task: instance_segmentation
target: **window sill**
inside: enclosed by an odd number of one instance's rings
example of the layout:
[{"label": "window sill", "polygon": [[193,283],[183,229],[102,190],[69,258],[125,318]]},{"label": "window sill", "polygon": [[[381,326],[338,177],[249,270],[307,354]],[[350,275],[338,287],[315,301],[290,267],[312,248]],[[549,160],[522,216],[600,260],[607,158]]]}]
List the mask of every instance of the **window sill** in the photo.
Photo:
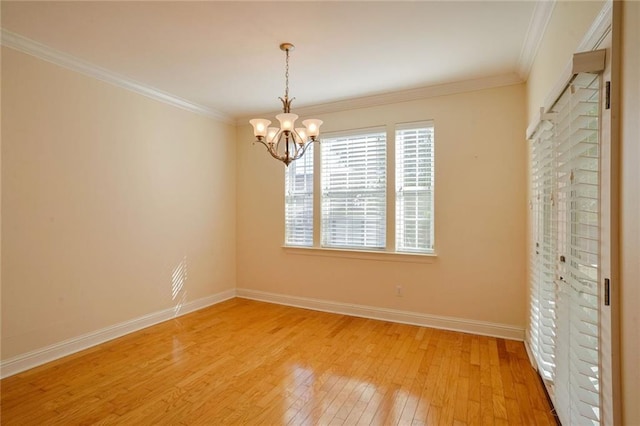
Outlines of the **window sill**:
[{"label": "window sill", "polygon": [[379,251],[371,251],[348,249],[339,249],[315,247],[307,247],[281,246],[287,254],[343,258],[367,260],[394,262],[427,263],[434,263],[437,259],[437,255],[433,253],[428,254]]}]

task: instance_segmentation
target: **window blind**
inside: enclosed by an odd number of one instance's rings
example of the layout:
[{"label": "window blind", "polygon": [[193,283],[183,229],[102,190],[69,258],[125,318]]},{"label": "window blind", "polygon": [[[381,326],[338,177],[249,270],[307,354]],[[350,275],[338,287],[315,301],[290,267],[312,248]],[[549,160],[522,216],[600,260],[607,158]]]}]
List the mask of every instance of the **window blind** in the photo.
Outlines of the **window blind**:
[{"label": "window blind", "polygon": [[599,352],[599,315],[598,292],[599,270],[599,125],[599,89],[600,81],[598,75],[583,73],[576,76],[570,87],[559,99],[553,109],[557,114],[555,178],[557,182],[558,212],[558,252],[562,260],[557,263],[558,288],[559,292],[558,315],[567,319],[558,322],[558,355],[568,359],[568,365],[558,375],[557,391],[559,403],[568,409],[558,411],[563,424],[599,424],[600,415]]},{"label": "window blind", "polygon": [[322,138],[321,155],[321,212],[322,216],[321,243],[323,247],[370,249],[384,249],[386,245],[386,133],[385,128],[361,130],[356,134],[347,133],[328,135]]},{"label": "window blind", "polygon": [[576,75],[571,84],[561,95],[552,108],[549,115],[551,121],[543,122],[534,133],[531,155],[531,178],[533,241],[531,264],[530,328],[527,338],[540,372],[544,379],[562,424],[600,424],[600,310],[598,284],[600,280],[600,156],[599,119],[600,79],[598,74],[581,73]]},{"label": "window blind", "polygon": [[407,252],[420,252],[429,253],[433,251],[434,226],[433,222],[434,174],[434,131],[433,124],[428,122],[397,125],[395,135],[396,157],[396,251]]},{"label": "window blind", "polygon": [[556,286],[554,281],[555,273],[556,254],[554,210],[555,206],[553,193],[554,189],[554,163],[552,142],[553,134],[553,126],[550,122],[546,122],[538,130],[533,137],[531,175],[532,202],[533,238],[534,246],[531,250],[531,256],[532,290],[530,296],[531,325],[530,330],[530,345],[537,356],[537,362],[539,371],[550,387],[549,391],[553,394],[553,383],[555,376],[556,331]]},{"label": "window blind", "polygon": [[285,244],[295,246],[313,246],[313,171],[314,167],[313,162],[314,154],[313,152],[314,144],[310,144],[305,153],[301,158],[289,164],[285,171]]}]

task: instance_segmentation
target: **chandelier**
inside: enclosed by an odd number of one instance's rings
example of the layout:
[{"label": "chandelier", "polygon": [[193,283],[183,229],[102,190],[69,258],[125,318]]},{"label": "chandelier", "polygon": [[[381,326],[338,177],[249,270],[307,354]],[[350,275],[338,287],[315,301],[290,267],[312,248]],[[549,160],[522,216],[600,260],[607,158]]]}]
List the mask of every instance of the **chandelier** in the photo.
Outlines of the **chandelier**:
[{"label": "chandelier", "polygon": [[276,159],[281,161],[287,166],[293,161],[302,157],[308,146],[312,143],[316,141],[319,134],[319,128],[324,121],[316,119],[308,119],[301,122],[305,127],[295,128],[295,122],[298,118],[298,115],[291,113],[290,110],[291,103],[295,98],[289,99],[289,52],[293,50],[295,46],[290,43],[284,43],[280,45],[280,49],[286,53],[286,66],[285,77],[286,81],[284,98],[280,97],[283,105],[283,113],[276,115],[276,119],[280,122],[280,128],[274,127],[269,127],[272,121],[259,118],[250,120],[250,124],[252,124],[256,141],[264,145],[270,155]]}]

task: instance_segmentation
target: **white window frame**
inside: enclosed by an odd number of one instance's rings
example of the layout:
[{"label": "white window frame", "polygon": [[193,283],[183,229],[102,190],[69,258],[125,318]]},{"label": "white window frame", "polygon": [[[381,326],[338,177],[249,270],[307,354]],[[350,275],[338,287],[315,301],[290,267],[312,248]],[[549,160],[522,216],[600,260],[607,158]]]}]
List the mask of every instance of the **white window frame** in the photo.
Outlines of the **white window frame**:
[{"label": "white window frame", "polygon": [[[394,223],[396,229],[395,242],[397,252],[409,252],[431,254],[434,250],[435,218],[434,219],[435,183],[435,129],[433,121],[422,121],[395,125],[394,144],[396,148],[394,163],[396,180],[394,187],[394,196],[396,201]],[[399,181],[400,174],[404,169],[398,166],[399,161],[398,150],[401,142],[397,138],[400,131],[426,130],[427,134],[431,141],[425,148],[424,164],[420,164],[416,161],[412,166],[416,168],[416,175],[422,168],[423,179],[414,178],[416,184],[423,180],[428,185],[415,186],[405,192],[406,188],[402,188]],[[415,222],[419,222],[421,218],[427,225],[426,235],[422,235],[429,244],[425,247],[411,247],[405,242],[401,242],[402,236],[398,235],[402,224],[407,224],[407,220]],[[421,199],[415,201],[426,203],[429,207],[420,213],[427,213],[428,218],[405,217],[401,219],[398,217],[401,208],[398,204],[399,199],[406,196],[407,191],[422,195]],[[418,240],[421,233],[416,233]],[[404,207],[410,207],[409,202]]]},{"label": "white window frame", "polygon": [[[324,134],[319,149],[321,158],[314,170],[320,177],[321,214],[320,231],[320,247],[342,250],[352,250],[379,251],[386,250],[388,244],[386,232],[387,226],[387,208],[389,195],[387,186],[389,157],[388,152],[388,137],[385,127],[375,127],[356,131],[336,132]],[[342,229],[335,233],[349,239],[351,234],[358,236],[354,229],[361,228],[363,241],[361,245],[351,245],[346,241],[330,241],[334,228],[327,225],[330,217],[326,214],[327,204],[351,205],[353,209],[373,210],[373,213],[359,215],[339,213],[340,208],[334,207],[336,216],[344,218],[335,222],[342,224]],[[336,140],[336,150],[349,150],[350,154],[343,157],[348,159],[346,164],[334,163],[338,158],[330,155],[328,144],[331,139]],[[368,146],[366,152],[371,154],[366,162],[358,161],[358,158],[363,159],[363,150],[356,150],[355,154],[351,149],[356,140],[362,142],[366,138],[372,142],[365,142]],[[327,195],[326,188],[329,174],[336,174],[338,187],[331,191],[331,195]],[[384,169],[370,167],[370,161],[376,158],[384,160]],[[358,180],[352,190],[340,189],[354,178]],[[327,154],[328,161],[335,165],[330,170],[322,159],[323,154]],[[362,220],[360,224],[349,224],[353,218]],[[343,170],[350,178],[345,181]],[[348,198],[343,198],[339,194],[346,194]],[[374,201],[371,205],[364,200]],[[374,221],[368,220],[373,215]],[[373,222],[372,226],[366,225]],[[371,150],[375,145],[375,151]],[[384,138],[382,142],[380,135]]]},{"label": "white window frame", "polygon": [[[290,246],[305,247],[313,246],[313,231],[315,224],[313,220],[314,200],[314,185],[313,180],[316,173],[313,161],[314,144],[313,144],[306,149],[306,155],[286,167],[285,172],[285,244]],[[299,222],[299,215],[295,214],[296,210],[307,210],[310,206],[312,213],[311,218],[306,217],[306,214],[302,215],[303,221],[311,221],[311,236],[306,232],[299,233],[293,232],[289,228],[288,224]],[[311,169],[311,181],[309,186],[307,169]],[[292,198],[298,200],[298,202],[290,205],[287,201]],[[303,176],[302,182],[296,180],[296,176]],[[298,244],[293,244],[292,241],[298,241]]]},{"label": "white window frame", "polygon": [[[314,148],[314,187],[313,210],[313,246],[296,246],[284,244],[283,249],[290,254],[361,259],[366,260],[423,263],[433,263],[437,258],[437,246],[433,244],[433,250],[428,252],[396,251],[396,169],[395,165],[396,147],[395,135],[397,130],[405,129],[412,126],[423,125],[435,128],[434,120],[415,120],[417,121],[395,123],[382,126],[373,126],[343,131],[324,132],[319,143]],[[386,149],[387,155],[386,168],[386,246],[382,249],[337,248],[321,247],[321,160],[322,138],[355,135],[386,128]],[[435,239],[437,233],[434,219],[433,224],[433,234]],[[435,207],[435,195],[433,202]]]}]

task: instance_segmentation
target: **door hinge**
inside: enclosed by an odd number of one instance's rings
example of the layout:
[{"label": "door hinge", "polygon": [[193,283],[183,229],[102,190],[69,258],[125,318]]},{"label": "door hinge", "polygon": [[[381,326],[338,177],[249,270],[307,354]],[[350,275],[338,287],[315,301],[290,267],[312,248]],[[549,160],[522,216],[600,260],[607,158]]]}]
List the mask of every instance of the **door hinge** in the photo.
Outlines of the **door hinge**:
[{"label": "door hinge", "polygon": [[606,306],[610,306],[610,279],[606,278],[604,280],[604,305]]},{"label": "door hinge", "polygon": [[611,87],[611,83],[612,82],[608,81],[604,84],[606,84],[605,89],[605,109],[610,109]]}]

